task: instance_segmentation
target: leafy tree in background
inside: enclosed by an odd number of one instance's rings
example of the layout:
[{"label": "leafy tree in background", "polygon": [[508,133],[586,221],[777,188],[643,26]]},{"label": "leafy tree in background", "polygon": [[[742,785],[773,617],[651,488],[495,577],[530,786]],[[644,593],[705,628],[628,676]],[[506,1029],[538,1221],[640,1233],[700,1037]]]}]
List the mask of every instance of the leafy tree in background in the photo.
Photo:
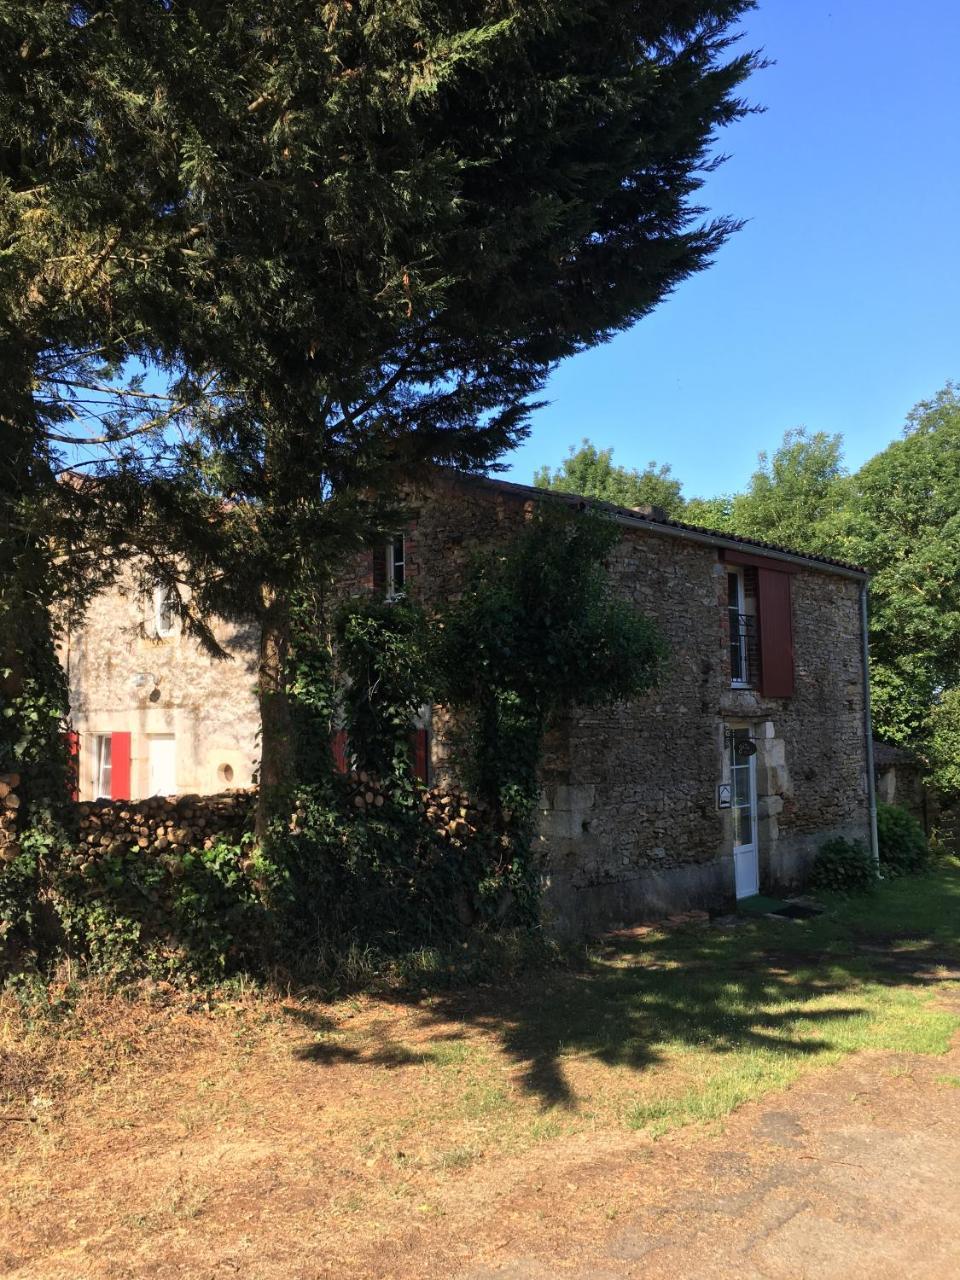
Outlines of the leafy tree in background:
[{"label": "leafy tree in background", "polygon": [[593,497],[622,506],[634,508],[648,505],[661,508],[670,516],[679,516],[684,506],[680,482],[671,476],[669,465],[658,466],[653,461],[642,471],[613,465],[613,449],[599,450],[585,437],[579,450],[572,448],[560,467],[554,470],[545,465],[534,473],[534,486],[541,488]]},{"label": "leafy tree in background", "polygon": [[685,501],[682,518],[685,522],[715,531],[730,531],[734,497],[729,495],[712,498],[693,498]]},{"label": "leafy tree in background", "polygon": [[[0,0],[3,149],[0,200],[3,387],[0,557],[46,506],[61,467],[88,467],[98,484],[68,488],[112,513],[122,554],[148,555],[159,574],[189,578],[188,623],[212,645],[204,620],[211,613],[253,613],[262,626],[263,777],[268,786],[287,777],[285,690],[292,590],[319,591],[329,566],[386,518],[363,495],[393,490],[429,464],[483,467],[523,436],[531,402],[554,363],[632,324],[711,257],[738,225],[728,218],[702,224],[694,195],[711,165],[715,132],[748,110],[735,94],[759,59],[731,51],[734,25],[752,0],[709,0],[641,7],[628,0],[450,3],[153,3],[116,8]],[[20,607],[9,607],[0,623],[14,636]],[[50,531],[29,525],[40,556]]]},{"label": "leafy tree in background", "polygon": [[835,521],[846,500],[846,474],[842,461],[842,436],[823,432],[809,433],[802,427],[786,431],[782,443],[772,456],[761,453],[746,491],[734,497],[730,506],[728,527],[739,534],[814,553],[828,553],[837,540]]},{"label": "leafy tree in background", "polygon": [[889,741],[927,748],[933,711],[938,751],[942,751],[960,683],[960,393],[950,383],[932,399],[921,403],[910,413],[903,437],[868,461],[853,478],[834,547],[837,553],[864,565],[871,573],[871,641],[877,734]]}]

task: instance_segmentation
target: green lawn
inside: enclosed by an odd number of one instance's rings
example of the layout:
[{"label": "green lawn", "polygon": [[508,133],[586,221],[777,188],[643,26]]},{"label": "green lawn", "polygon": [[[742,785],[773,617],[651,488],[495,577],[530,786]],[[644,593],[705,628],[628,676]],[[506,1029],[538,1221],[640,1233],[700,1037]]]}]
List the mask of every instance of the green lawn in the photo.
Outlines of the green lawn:
[{"label": "green lawn", "polygon": [[487,1047],[481,1070],[493,1078],[511,1062],[514,1087],[503,1104],[513,1123],[534,1123],[530,1103],[552,1112],[564,1131],[588,1123],[620,1123],[657,1132],[688,1121],[717,1118],[744,1101],[787,1084],[806,1068],[822,1066],[856,1050],[944,1053],[960,1019],[936,1000],[960,973],[960,863],[950,858],[928,875],[889,882],[864,897],[826,898],[827,913],[804,922],[757,919],[731,930],[697,926],[597,947],[583,973],[552,975],[498,991],[494,1000],[476,1002],[457,993],[423,1002],[420,1012],[484,1030]]}]

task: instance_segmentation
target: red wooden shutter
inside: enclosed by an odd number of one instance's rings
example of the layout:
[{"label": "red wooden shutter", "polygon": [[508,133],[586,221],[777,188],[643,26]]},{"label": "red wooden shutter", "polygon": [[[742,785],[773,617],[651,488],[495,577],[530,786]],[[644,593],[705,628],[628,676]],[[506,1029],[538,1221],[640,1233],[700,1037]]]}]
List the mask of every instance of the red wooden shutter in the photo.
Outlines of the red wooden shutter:
[{"label": "red wooden shutter", "polygon": [[787,698],[794,694],[794,656],[793,649],[790,574],[763,567],[758,569],[758,591],[761,670],[761,692],[764,697]]},{"label": "red wooden shutter", "polygon": [[331,749],[334,761],[334,766],[337,772],[342,773],[348,772],[347,741],[347,734],[345,730],[338,730],[331,736]]},{"label": "red wooden shutter", "polygon": [[425,727],[414,731],[411,737],[411,744],[414,766],[414,773],[417,780],[427,786],[429,779],[429,748],[428,731]]},{"label": "red wooden shutter", "polygon": [[75,803],[79,798],[79,771],[80,767],[79,750],[79,734],[74,730],[68,730],[66,734],[67,745],[70,758],[69,765],[69,785],[70,797]]},{"label": "red wooden shutter", "polygon": [[111,799],[129,800],[131,796],[131,734],[127,732],[114,732],[111,736]]}]

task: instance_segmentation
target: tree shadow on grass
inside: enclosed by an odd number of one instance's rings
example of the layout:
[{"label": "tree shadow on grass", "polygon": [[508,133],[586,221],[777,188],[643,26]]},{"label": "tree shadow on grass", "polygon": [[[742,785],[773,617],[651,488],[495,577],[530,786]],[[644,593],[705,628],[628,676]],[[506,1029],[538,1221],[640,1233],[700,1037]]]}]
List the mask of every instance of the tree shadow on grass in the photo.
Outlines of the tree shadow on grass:
[{"label": "tree shadow on grass", "polygon": [[[542,967],[517,979],[479,988],[393,992],[388,1000],[415,1010],[419,1029],[457,1024],[487,1032],[516,1065],[519,1086],[547,1107],[576,1108],[576,1099],[564,1072],[563,1057],[573,1054],[643,1073],[680,1045],[707,1054],[763,1052],[800,1060],[834,1049],[837,1025],[868,1011],[860,997],[865,985],[926,987],[960,976],[960,875],[928,888],[937,900],[936,910],[953,923],[919,936],[929,921],[923,911],[906,911],[892,932],[897,913],[888,900],[872,914],[868,902],[842,906],[818,920],[749,923],[730,932],[703,925],[635,938],[603,940],[581,970]],[[320,1039],[299,1054],[315,1062],[351,1061],[390,1066],[421,1064],[430,1058],[388,1040],[372,1052],[348,1050]],[[917,896],[914,886],[900,891],[902,897]],[[896,885],[882,893],[897,895]]]}]

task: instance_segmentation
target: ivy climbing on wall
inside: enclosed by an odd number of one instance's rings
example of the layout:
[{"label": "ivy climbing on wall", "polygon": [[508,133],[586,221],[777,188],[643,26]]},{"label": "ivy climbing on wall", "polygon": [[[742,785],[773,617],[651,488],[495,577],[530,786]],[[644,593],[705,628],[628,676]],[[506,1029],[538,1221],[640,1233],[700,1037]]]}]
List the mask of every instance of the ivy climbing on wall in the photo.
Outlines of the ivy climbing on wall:
[{"label": "ivy climbing on wall", "polygon": [[575,706],[596,706],[639,697],[656,683],[667,652],[653,624],[614,592],[606,562],[620,539],[615,522],[595,511],[575,512],[557,503],[544,502],[533,512],[524,529],[512,541],[476,557],[464,595],[438,619],[436,653],[441,698],[460,714],[468,740],[463,765],[468,783],[488,810],[501,851],[501,896],[508,893],[522,919],[536,920],[540,868],[532,853],[543,737],[550,722]]}]

